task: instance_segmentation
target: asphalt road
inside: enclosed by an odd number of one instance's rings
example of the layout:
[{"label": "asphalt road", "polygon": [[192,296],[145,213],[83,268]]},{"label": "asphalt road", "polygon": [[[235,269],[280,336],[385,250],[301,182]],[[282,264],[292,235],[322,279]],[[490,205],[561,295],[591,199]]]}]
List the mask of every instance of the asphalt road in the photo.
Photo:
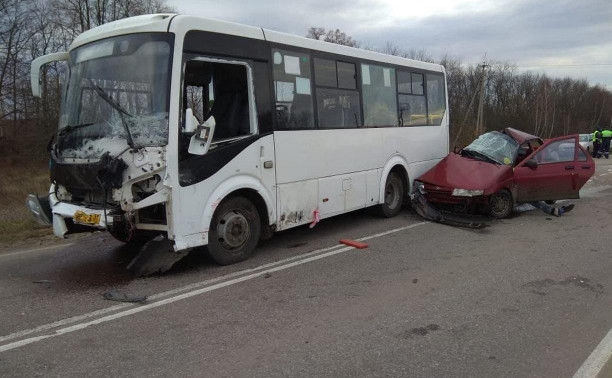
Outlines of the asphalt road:
[{"label": "asphalt road", "polygon": [[[313,229],[303,228],[280,233],[260,246],[252,260],[226,267],[217,266],[201,251],[195,251],[165,276],[133,279],[123,270],[134,254],[102,232],[60,247],[35,246],[31,249],[4,250],[0,255],[0,376],[213,376],[334,376],[487,377],[572,377],[612,328],[612,163],[598,160],[597,174],[586,186],[572,213],[557,219],[537,210],[525,211],[478,232],[425,222],[408,209],[394,219],[380,219],[361,211],[323,221]],[[121,303],[104,300],[103,293],[111,291],[134,296],[149,296],[144,304]],[[339,238],[366,238],[370,248],[360,250],[338,245]]]}]

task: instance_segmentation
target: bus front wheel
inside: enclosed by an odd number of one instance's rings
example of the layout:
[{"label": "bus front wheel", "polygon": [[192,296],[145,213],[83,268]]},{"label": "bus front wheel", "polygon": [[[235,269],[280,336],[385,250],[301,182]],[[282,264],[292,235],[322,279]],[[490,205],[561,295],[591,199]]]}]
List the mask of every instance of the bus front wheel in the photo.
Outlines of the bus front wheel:
[{"label": "bus front wheel", "polygon": [[396,216],[401,211],[404,195],[404,190],[403,183],[399,175],[395,172],[390,172],[385,183],[384,194],[384,202],[380,206],[380,211],[381,215],[388,218]]},{"label": "bus front wheel", "polygon": [[260,216],[254,204],[244,197],[232,197],[222,202],[217,208],[213,216],[209,233],[208,251],[213,260],[222,265],[227,265],[243,261],[251,256],[260,238],[261,230]]}]

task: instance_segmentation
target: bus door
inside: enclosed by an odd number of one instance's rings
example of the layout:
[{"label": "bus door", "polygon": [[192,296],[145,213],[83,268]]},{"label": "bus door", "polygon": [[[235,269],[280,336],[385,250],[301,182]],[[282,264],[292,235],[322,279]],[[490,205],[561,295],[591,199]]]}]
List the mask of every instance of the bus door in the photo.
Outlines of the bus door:
[{"label": "bus door", "polygon": [[[205,206],[216,207],[227,192],[246,187],[255,187],[259,191],[258,185],[262,185],[271,203],[276,204],[275,185],[274,148],[273,135],[261,136],[258,130],[252,68],[252,64],[247,60],[195,57],[186,62],[184,70],[181,132],[178,138],[179,159],[178,170],[180,188],[173,188],[173,207],[178,205],[179,209],[173,209],[175,235],[199,235],[207,232],[203,215],[208,212]],[[214,123],[208,148],[202,144],[203,148],[208,149],[204,153],[194,144],[195,136],[206,131],[201,126]],[[186,129],[186,118],[193,116],[192,122],[199,126],[196,131]]]}]

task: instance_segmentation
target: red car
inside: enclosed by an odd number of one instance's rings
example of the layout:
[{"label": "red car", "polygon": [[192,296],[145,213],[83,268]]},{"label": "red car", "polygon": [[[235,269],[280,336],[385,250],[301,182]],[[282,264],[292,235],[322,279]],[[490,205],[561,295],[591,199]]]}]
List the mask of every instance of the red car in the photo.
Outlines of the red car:
[{"label": "red car", "polygon": [[480,136],[469,145],[458,152],[451,153],[430,170],[414,181],[414,189],[433,205],[455,211],[475,212],[484,210],[496,218],[504,218],[511,214],[515,203],[579,198],[579,191],[594,173],[595,166],[591,156],[579,145],[579,135],[571,135],[545,140],[512,128],[506,128],[502,132],[492,131]]}]

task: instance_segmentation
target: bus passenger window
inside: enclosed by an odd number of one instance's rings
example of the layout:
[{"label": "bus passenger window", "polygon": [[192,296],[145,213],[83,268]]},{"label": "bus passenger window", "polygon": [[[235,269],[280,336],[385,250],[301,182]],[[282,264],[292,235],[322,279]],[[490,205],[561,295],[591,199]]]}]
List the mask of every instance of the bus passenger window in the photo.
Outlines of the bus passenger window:
[{"label": "bus passenger window", "polygon": [[428,125],[440,125],[446,109],[445,86],[443,74],[433,74],[427,73],[427,94],[428,116]]},{"label": "bus passenger window", "polygon": [[319,128],[355,128],[361,126],[361,112],[356,82],[356,67],[354,63],[316,58],[314,59],[318,122]]},{"label": "bus passenger window", "polygon": [[394,69],[380,66],[362,64],[362,88],[364,108],[364,122],[365,126],[398,126],[395,71]]},{"label": "bus passenger window", "polygon": [[426,100],[424,95],[423,74],[398,71],[398,100],[399,108],[398,113],[400,126],[418,126],[427,124],[427,115]]},{"label": "bus passenger window", "polygon": [[273,50],[273,68],[277,127],[280,129],[309,129],[314,128],[313,104],[311,87],[310,60],[309,55],[293,52],[289,52],[278,50]]},{"label": "bus passenger window", "polygon": [[319,128],[357,128],[360,124],[360,109],[358,92],[354,91],[321,88],[317,88],[317,104]]}]

